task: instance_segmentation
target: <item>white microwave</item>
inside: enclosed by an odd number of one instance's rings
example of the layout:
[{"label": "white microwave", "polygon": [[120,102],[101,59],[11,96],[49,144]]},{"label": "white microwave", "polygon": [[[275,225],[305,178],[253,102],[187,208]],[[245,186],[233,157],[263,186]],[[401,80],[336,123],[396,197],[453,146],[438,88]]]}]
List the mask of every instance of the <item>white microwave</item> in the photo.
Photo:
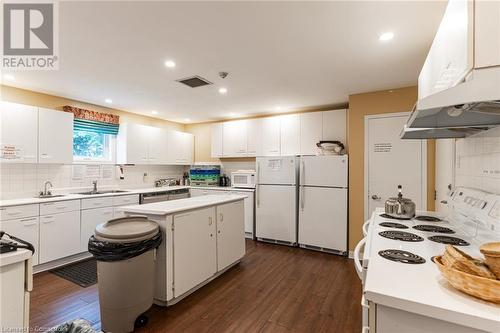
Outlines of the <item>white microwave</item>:
[{"label": "white microwave", "polygon": [[231,186],[237,188],[255,188],[255,171],[253,170],[237,170],[239,171],[232,172],[231,175]]}]

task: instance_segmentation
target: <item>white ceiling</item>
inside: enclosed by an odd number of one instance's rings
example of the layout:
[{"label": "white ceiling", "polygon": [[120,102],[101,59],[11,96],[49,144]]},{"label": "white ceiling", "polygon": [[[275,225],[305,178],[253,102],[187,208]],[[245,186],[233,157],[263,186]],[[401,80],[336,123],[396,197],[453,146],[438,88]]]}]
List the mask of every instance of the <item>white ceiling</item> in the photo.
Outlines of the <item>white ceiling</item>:
[{"label": "white ceiling", "polygon": [[[151,116],[152,109],[159,112],[155,117],[182,122],[195,122],[239,116],[276,112],[275,108],[280,105],[284,111],[348,102],[348,94],[414,85],[447,3],[443,1],[390,2],[386,1],[298,2],[60,2],[60,69],[56,71],[26,71],[12,72],[16,80],[7,84],[102,105],[107,97],[113,100],[112,107]],[[214,85],[191,89],[174,81],[191,75],[199,75],[211,81]],[[379,41],[377,36],[386,31],[395,32],[394,40],[384,43]],[[166,68],[163,62],[172,58],[178,65],[173,69]],[[218,77],[218,71],[226,71],[231,74],[224,80]],[[217,89],[222,86],[227,87],[229,93],[220,96]]]}]

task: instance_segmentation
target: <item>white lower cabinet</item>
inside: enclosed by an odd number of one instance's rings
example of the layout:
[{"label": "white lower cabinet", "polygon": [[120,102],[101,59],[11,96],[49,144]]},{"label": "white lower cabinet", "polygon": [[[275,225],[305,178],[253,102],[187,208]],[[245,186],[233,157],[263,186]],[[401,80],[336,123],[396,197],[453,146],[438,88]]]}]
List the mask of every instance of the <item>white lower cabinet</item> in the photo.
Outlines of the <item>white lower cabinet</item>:
[{"label": "white lower cabinet", "polygon": [[173,250],[174,297],[178,297],[213,276],[217,272],[216,243],[216,233],[215,206],[203,209],[184,213],[177,214],[173,216],[174,235]]},{"label": "white lower cabinet", "polygon": [[113,207],[106,207],[102,208],[81,210],[81,228],[79,242],[79,246],[80,252],[85,252],[88,248],[88,241],[90,237],[94,234],[96,226],[109,220],[114,218],[114,212]]},{"label": "white lower cabinet", "polygon": [[244,226],[241,222],[244,218],[244,202],[241,201],[225,204],[217,206],[217,269],[219,272],[244,256],[245,252],[245,242],[243,240],[245,235]]},{"label": "white lower cabinet", "polygon": [[75,254],[80,252],[80,211],[72,211],[63,213],[40,216],[39,260],[39,263],[44,263]]},{"label": "white lower cabinet", "polygon": [[5,232],[30,243],[34,246],[35,252],[32,258],[33,265],[37,265],[39,262],[39,236],[39,216],[17,219],[5,221],[0,221],[0,230],[5,231]]}]

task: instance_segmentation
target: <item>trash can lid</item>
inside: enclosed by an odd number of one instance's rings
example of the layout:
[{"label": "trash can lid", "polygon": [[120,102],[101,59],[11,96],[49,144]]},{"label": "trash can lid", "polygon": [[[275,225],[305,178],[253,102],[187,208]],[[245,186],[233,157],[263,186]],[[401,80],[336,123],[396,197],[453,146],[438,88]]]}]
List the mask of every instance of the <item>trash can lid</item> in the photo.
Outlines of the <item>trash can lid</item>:
[{"label": "trash can lid", "polygon": [[98,225],[95,230],[95,236],[98,240],[112,242],[120,242],[124,243],[129,242],[135,242],[145,240],[153,237],[159,232],[159,225],[145,217],[141,216],[130,216],[128,217],[118,218],[110,220],[109,221]]}]

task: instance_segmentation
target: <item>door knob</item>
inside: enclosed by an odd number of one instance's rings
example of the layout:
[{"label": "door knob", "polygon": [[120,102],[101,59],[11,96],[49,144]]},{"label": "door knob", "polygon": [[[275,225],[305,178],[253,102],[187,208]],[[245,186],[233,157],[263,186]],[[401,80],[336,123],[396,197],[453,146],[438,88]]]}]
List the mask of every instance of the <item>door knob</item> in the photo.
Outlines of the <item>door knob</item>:
[{"label": "door knob", "polygon": [[377,195],[373,195],[370,197],[374,200],[380,200],[381,198],[381,197]]},{"label": "door knob", "polygon": [[448,201],[447,200],[443,200],[439,202],[442,204],[448,204]]}]

